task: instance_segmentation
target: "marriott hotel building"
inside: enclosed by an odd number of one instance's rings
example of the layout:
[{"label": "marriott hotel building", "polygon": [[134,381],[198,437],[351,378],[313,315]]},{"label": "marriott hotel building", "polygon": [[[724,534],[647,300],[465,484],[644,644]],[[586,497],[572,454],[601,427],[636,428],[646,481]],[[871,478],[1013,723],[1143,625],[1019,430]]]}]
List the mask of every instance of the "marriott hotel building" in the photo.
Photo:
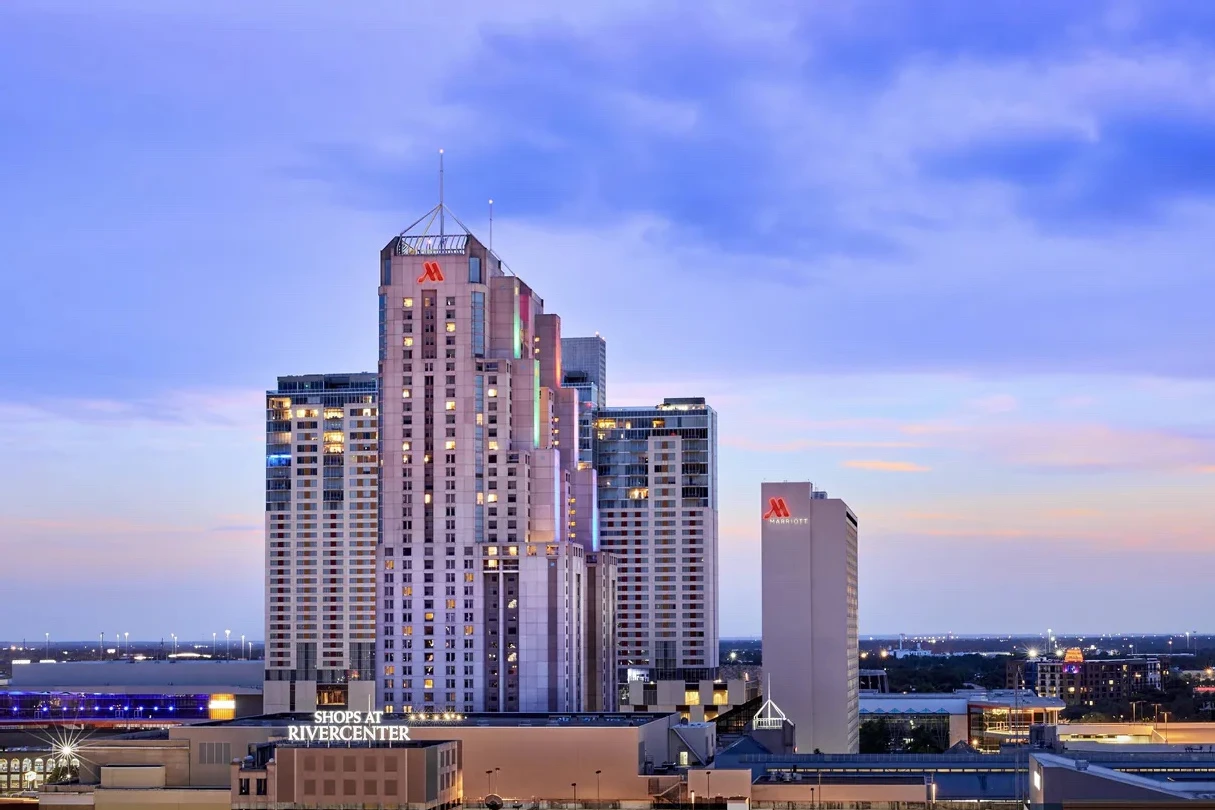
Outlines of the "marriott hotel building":
[{"label": "marriott hotel building", "polygon": [[588,627],[588,591],[605,578],[587,578],[592,526],[576,519],[579,500],[595,498],[594,470],[577,465],[577,391],[561,387],[560,318],[545,311],[544,300],[469,232],[445,233],[443,221],[455,219],[441,205],[382,248],[379,271],[379,496],[377,701],[388,712],[477,712],[580,711],[587,702],[589,674],[587,645],[603,635]]}]

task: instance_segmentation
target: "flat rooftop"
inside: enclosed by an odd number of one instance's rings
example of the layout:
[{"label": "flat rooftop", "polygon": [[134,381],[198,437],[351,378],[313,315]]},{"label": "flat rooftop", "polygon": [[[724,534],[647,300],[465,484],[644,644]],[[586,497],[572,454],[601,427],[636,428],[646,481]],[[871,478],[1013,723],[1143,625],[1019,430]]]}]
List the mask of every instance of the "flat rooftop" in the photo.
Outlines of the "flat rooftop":
[{"label": "flat rooftop", "polygon": [[[443,719],[441,715],[401,714],[384,714],[381,724],[424,727],[638,727],[670,717],[671,713],[663,712],[627,713],[481,713],[464,714],[452,719]],[[254,716],[234,720],[191,723],[190,727],[274,727],[313,723],[314,714],[297,712]]]}]

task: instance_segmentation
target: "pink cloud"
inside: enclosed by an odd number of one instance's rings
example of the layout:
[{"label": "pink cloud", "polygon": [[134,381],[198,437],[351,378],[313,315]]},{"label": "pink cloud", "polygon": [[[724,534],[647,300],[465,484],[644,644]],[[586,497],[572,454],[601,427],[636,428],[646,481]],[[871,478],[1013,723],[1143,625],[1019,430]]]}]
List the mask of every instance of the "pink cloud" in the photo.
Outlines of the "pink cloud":
[{"label": "pink cloud", "polygon": [[984,413],[993,414],[1008,413],[1018,409],[1019,403],[1015,397],[1009,394],[996,394],[971,401],[971,405]]},{"label": "pink cloud", "polygon": [[719,440],[722,445],[755,452],[794,452],[818,448],[881,448],[885,449],[896,448],[902,449],[924,447],[921,443],[903,441],[827,440],[800,439],[783,442],[761,442],[741,437],[726,437]]},{"label": "pink cloud", "polygon": [[842,463],[844,467],[871,471],[892,472],[926,472],[932,468],[910,462],[874,460],[850,460]]}]

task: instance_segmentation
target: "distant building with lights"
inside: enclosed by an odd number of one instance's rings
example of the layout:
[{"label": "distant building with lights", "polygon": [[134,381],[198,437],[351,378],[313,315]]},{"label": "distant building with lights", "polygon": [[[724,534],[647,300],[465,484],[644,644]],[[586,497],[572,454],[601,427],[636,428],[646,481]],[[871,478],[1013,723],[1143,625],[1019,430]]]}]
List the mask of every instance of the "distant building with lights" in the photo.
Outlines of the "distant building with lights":
[{"label": "distant building with lights", "polygon": [[1044,697],[1059,697],[1069,705],[1093,706],[1105,702],[1126,702],[1138,693],[1158,690],[1161,686],[1161,664],[1158,658],[1150,657],[1117,659],[1085,658],[1081,648],[1068,648],[1061,658],[1036,657],[1025,660],[1009,660],[1006,665],[1006,685],[1012,688],[1023,686]]},{"label": "distant building with lights", "polygon": [[367,706],[374,696],[375,678],[374,658],[376,613],[375,584],[377,523],[378,431],[377,377],[374,373],[318,374],[279,377],[277,387],[266,394],[265,649],[265,699],[267,711],[310,711],[320,707]]},{"label": "distant building with lights", "polygon": [[798,752],[856,753],[859,745],[858,545],[858,519],[844,501],[831,498],[808,482],[764,482],[761,487],[761,532],[763,669],[775,699],[795,726]]},{"label": "distant building with lights", "polygon": [[597,334],[591,337],[562,337],[561,342],[563,369],[562,386],[577,390],[581,400],[593,403],[596,408],[606,408],[606,381],[607,373],[606,340]]}]

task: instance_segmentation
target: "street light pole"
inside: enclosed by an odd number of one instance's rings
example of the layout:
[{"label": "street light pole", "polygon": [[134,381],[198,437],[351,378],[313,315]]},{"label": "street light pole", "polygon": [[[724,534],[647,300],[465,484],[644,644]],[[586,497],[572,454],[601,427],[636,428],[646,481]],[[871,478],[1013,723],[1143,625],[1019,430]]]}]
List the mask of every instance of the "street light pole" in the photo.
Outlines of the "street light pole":
[{"label": "street light pole", "polygon": [[129,632],[124,632],[124,644],[126,651],[126,655],[130,656],[129,637]]},{"label": "street light pole", "polygon": [[243,661],[245,658],[245,636],[243,633],[241,636],[241,657]]},{"label": "street light pole", "polygon": [[577,804],[577,782],[572,782],[571,786],[573,790],[573,800],[574,804]]},{"label": "street light pole", "polygon": [[49,632],[45,632],[46,640],[46,658],[50,660],[49,643]]},{"label": "street light pole", "polygon": [[596,806],[600,805],[601,801],[601,783],[600,779],[602,771],[600,770],[595,770],[596,780]]},{"label": "street light pole", "polygon": [[711,789],[711,777],[712,773],[711,769],[706,769],[706,799],[709,803],[713,803],[714,795]]},{"label": "street light pole", "polygon": [[230,660],[230,638],[231,630],[226,628],[225,633],[225,658]]},{"label": "street light pole", "polygon": [[213,631],[213,641],[211,649],[211,657],[214,658],[215,654],[217,633]]}]

